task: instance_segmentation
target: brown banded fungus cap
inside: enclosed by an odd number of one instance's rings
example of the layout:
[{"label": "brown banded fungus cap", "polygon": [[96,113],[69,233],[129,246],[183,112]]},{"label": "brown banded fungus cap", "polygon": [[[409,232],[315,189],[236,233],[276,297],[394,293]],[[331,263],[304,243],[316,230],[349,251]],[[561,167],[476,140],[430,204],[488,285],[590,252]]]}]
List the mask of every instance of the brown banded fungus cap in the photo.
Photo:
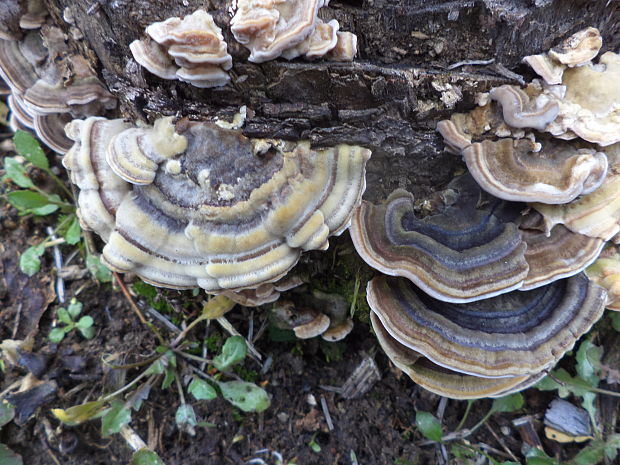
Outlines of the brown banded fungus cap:
[{"label": "brown banded fungus cap", "polygon": [[467,304],[447,303],[434,299],[418,289],[408,280],[401,278],[378,277],[369,282],[367,292],[369,305],[387,332],[400,343],[436,363],[451,370],[482,377],[495,378],[535,375],[553,366],[602,315],[606,297],[605,290],[592,282],[582,273],[526,292],[514,292]]},{"label": "brown banded fungus cap", "polygon": [[606,176],[608,163],[605,154],[588,148],[581,149],[567,143],[546,142],[542,145],[529,139],[501,139],[497,141],[486,140],[481,143],[475,143],[464,149],[462,153],[470,173],[484,190],[499,198],[514,201],[542,202],[550,204],[567,203],[580,195],[592,192],[602,184]]},{"label": "brown banded fungus cap", "polygon": [[[593,238],[572,232],[562,225],[555,225],[548,236],[544,231],[524,227],[530,218],[526,218],[521,225],[522,236],[527,245],[525,258],[529,266],[529,271],[526,279],[520,290],[528,290],[548,284],[558,279],[569,277],[582,271],[596,259],[603,249],[605,242],[601,239]],[[531,212],[528,216],[541,216],[536,212]],[[539,224],[539,218],[532,219],[533,224]]]},{"label": "brown banded fungus cap", "polygon": [[252,288],[280,279],[294,266],[303,250],[326,250],[329,236],[340,233],[349,226],[353,209],[358,206],[365,186],[365,166],[371,151],[357,146],[340,145],[332,148],[313,150],[308,142],[288,143],[281,141],[247,139],[239,132],[204,123],[181,122],[175,128],[169,118],[158,120],[153,127],[136,128],[120,120],[90,119],[72,122],[67,127],[67,135],[76,142],[63,161],[73,182],[86,192],[84,204],[80,193],[79,210],[85,227],[95,230],[107,242],[101,258],[111,269],[122,272],[133,271],[145,280],[159,286],[178,288],[201,287],[211,292]]},{"label": "brown banded fungus cap", "polygon": [[298,306],[289,301],[277,302],[272,311],[272,317],[276,325],[282,329],[292,329],[298,339],[309,339],[325,333],[330,326],[330,318],[326,315],[313,307],[305,306]]},{"label": "brown banded fungus cap", "polygon": [[586,269],[586,275],[593,281],[607,290],[607,299],[606,308],[615,311],[620,311],[620,255],[616,247],[610,247],[603,252],[602,256]]},{"label": "brown banded fungus cap", "polygon": [[0,40],[0,77],[10,89],[11,126],[15,129],[33,129],[43,142],[57,152],[64,153],[73,143],[64,135],[63,126],[74,117],[83,117],[93,114],[102,114],[116,107],[116,99],[109,93],[83,58],[70,53],[65,37],[60,29],[44,25],[41,29],[28,32],[19,40]]},{"label": "brown banded fungus cap", "polygon": [[231,29],[235,39],[250,51],[249,61],[259,63],[275,59],[280,56],[291,59],[301,56],[312,58],[326,56],[337,61],[352,61],[357,51],[357,39],[354,34],[340,32],[338,21],[332,20],[326,23],[317,17],[319,8],[327,5],[329,0],[238,0],[237,10],[231,21]]},{"label": "brown banded fungus cap", "polygon": [[531,128],[539,130],[543,130],[551,122],[556,118],[560,110],[558,102],[530,94],[518,87],[509,85],[504,85],[491,89],[489,95],[492,100],[499,102],[502,108],[503,118],[508,125],[514,128]]},{"label": "brown banded fungus cap", "polygon": [[387,274],[406,277],[433,297],[450,302],[467,302],[486,298],[520,288],[528,273],[528,265],[524,256],[526,245],[514,220],[519,213],[500,200],[489,198],[480,202],[481,191],[470,176],[461,176],[447,186],[458,193],[457,201],[439,213],[420,219],[414,215],[412,194],[400,189],[392,193],[383,205],[373,205],[365,201],[354,215],[350,232],[357,252],[369,265]]},{"label": "brown banded fungus cap", "polygon": [[392,363],[411,378],[415,383],[436,394],[455,399],[474,399],[486,397],[500,397],[527,388],[543,377],[545,373],[512,377],[492,378],[479,377],[461,373],[440,366],[394,339],[387,331],[376,314],[372,311],[371,318],[373,329],[382,348]]},{"label": "brown banded fungus cap", "polygon": [[135,60],[149,71],[161,78],[172,80],[177,79],[202,88],[216,87],[226,85],[231,79],[226,71],[232,68],[232,58],[227,52],[227,45],[220,29],[215,23],[211,15],[204,10],[200,9],[182,19],[175,17],[163,21],[152,24],[145,29],[150,39],[136,40],[129,45]]}]

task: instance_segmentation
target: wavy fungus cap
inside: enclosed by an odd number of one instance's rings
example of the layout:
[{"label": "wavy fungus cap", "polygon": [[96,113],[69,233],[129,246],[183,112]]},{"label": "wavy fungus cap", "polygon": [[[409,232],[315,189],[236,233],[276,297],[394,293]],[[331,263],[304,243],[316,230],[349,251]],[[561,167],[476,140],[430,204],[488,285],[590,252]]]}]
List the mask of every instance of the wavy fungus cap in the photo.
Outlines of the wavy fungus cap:
[{"label": "wavy fungus cap", "polygon": [[290,60],[302,55],[310,59],[325,56],[336,61],[352,61],[357,51],[357,39],[354,34],[339,31],[339,23],[335,19],[325,22],[318,17],[318,10],[328,4],[328,0],[239,0],[237,10],[231,21],[231,29],[234,37],[250,51],[249,61],[259,63],[275,59],[281,56]]},{"label": "wavy fungus cap", "polygon": [[402,278],[377,277],[369,282],[367,292],[369,305],[389,334],[400,343],[448,369],[477,376],[495,378],[535,375],[555,364],[602,315],[606,297],[606,290],[592,283],[583,273],[530,291],[510,293],[472,303],[462,304],[447,303],[433,299]]},{"label": "wavy fungus cap", "polygon": [[173,17],[161,22],[153,23],[146,28],[146,32],[152,40],[136,40],[129,45],[135,60],[149,71],[163,79],[173,80],[177,79],[201,88],[217,87],[224,85],[231,79],[226,71],[232,67],[232,58],[227,52],[227,45],[220,29],[215,23],[211,15],[204,10],[200,9],[183,18]]},{"label": "wavy fungus cap", "polygon": [[392,193],[382,205],[373,205],[365,201],[354,215],[350,233],[357,252],[370,265],[386,274],[406,277],[435,298],[450,302],[467,302],[486,298],[520,288],[528,273],[528,265],[524,256],[526,245],[522,240],[520,231],[513,221],[519,213],[498,199],[487,199],[479,203],[481,190],[469,176],[460,176],[448,186],[459,193],[456,202],[439,213],[420,219],[414,215],[412,194],[400,189]]},{"label": "wavy fungus cap", "polygon": [[474,399],[486,397],[500,397],[527,388],[543,377],[545,373],[512,377],[492,378],[478,377],[457,372],[438,365],[427,358],[412,350],[399,342],[390,335],[382,324],[378,316],[373,312],[371,316],[371,321],[374,331],[383,350],[396,367],[405,373],[417,384],[430,391],[439,395],[455,399]]},{"label": "wavy fungus cap", "polygon": [[153,127],[136,128],[120,120],[90,119],[73,121],[67,127],[67,135],[76,142],[64,158],[64,164],[71,172],[71,180],[80,187],[79,210],[84,226],[95,231],[107,242],[101,258],[111,269],[122,272],[133,271],[145,280],[159,286],[182,288],[199,286],[211,292],[251,288],[280,279],[294,266],[303,250],[327,249],[329,236],[340,233],[348,227],[353,210],[359,203],[365,187],[365,165],[370,156],[370,150],[355,146],[341,145],[332,148],[312,150],[308,141],[296,143],[247,139],[239,132],[204,123],[182,122],[175,129],[170,118],[158,120]]},{"label": "wavy fungus cap", "polygon": [[483,189],[495,196],[504,200],[538,202],[553,204],[566,203],[581,195],[590,193],[597,189],[604,181],[607,171],[608,162],[605,154],[589,148],[579,148],[567,143],[555,142],[536,143],[529,139],[501,139],[497,141],[486,140],[481,143],[475,143],[463,150],[463,156],[469,171]]},{"label": "wavy fungus cap", "polygon": [[30,31],[20,40],[0,40],[0,79],[4,81],[12,93],[8,101],[11,111],[11,128],[16,129],[32,129],[44,143],[57,152],[64,153],[73,143],[64,136],[63,126],[73,118],[96,114],[102,114],[116,106],[116,100],[107,90],[99,80],[84,58],[71,54],[65,42],[65,37],[59,28],[45,26],[42,30]]},{"label": "wavy fungus cap", "polygon": [[[572,232],[562,225],[555,225],[548,236],[544,231],[534,229],[528,229],[521,225],[522,236],[527,245],[525,257],[530,269],[526,279],[520,290],[528,290],[548,284],[556,280],[572,276],[582,271],[596,259],[604,248],[605,241]],[[536,211],[529,215],[539,215]],[[540,220],[534,219],[535,225]]]}]

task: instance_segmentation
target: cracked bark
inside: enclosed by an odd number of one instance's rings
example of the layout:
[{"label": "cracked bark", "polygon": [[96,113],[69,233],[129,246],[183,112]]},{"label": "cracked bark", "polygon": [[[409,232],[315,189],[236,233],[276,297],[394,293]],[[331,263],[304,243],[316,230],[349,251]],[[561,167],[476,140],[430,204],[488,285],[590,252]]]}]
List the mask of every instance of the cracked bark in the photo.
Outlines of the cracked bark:
[{"label": "cracked bark", "polygon": [[[575,31],[593,25],[602,31],[606,50],[617,50],[620,45],[620,6],[613,0],[332,0],[329,7],[321,9],[320,17],[338,19],[343,29],[358,34],[360,52],[351,64],[278,60],[258,65],[247,62],[248,52],[234,40],[228,28],[230,0],[45,0],[56,21],[74,39],[75,45],[95,63],[103,79],[120,101],[120,114],[125,117],[150,120],[160,115],[188,116],[192,119],[229,118],[246,104],[250,113],[243,131],[248,136],[293,139],[308,138],[316,145],[330,145],[341,142],[361,144],[374,150],[368,168],[368,188],[364,198],[377,201],[396,187],[403,187],[420,196],[447,183],[459,161],[445,152],[434,130],[436,122],[454,111],[471,108],[476,93],[502,83],[517,81],[520,73],[528,80],[534,76],[520,61],[523,56],[544,51]],[[127,44],[140,37],[148,24],[173,16],[183,16],[201,7],[207,9],[223,30],[235,63],[232,73],[232,85],[216,89],[199,89],[177,81],[164,81],[148,73],[133,61]],[[448,66],[470,61],[485,62],[494,61],[485,65],[463,64],[452,69]],[[72,18],[72,25],[62,18]]]}]

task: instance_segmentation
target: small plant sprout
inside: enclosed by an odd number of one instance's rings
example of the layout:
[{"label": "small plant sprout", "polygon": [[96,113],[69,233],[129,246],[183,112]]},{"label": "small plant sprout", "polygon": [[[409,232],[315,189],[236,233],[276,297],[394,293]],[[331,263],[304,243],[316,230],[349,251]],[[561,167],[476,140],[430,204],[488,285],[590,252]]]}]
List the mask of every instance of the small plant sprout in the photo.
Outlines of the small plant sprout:
[{"label": "small plant sprout", "polygon": [[95,334],[94,321],[92,317],[87,315],[82,316],[78,319],[83,307],[82,303],[73,298],[67,308],[62,307],[58,309],[57,314],[58,321],[63,325],[52,329],[49,334],[49,338],[52,342],[57,343],[61,342],[67,334],[75,329],[86,339],[92,339]]}]

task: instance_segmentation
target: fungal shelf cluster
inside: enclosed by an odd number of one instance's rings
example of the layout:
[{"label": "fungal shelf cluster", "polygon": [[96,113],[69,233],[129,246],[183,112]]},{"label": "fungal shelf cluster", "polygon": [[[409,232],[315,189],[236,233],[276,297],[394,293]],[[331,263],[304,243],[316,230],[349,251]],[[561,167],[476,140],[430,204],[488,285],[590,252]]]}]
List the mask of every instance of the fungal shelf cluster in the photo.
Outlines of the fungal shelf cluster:
[{"label": "fungal shelf cluster", "polygon": [[[615,304],[603,287],[615,289],[611,264],[600,261],[589,269],[590,280],[582,271],[596,260],[606,244],[620,229],[620,187],[617,183],[620,143],[620,95],[616,84],[620,78],[618,55],[608,52],[592,63],[602,45],[598,30],[591,28],[576,34],[545,55],[525,58],[544,79],[522,88],[504,84],[479,97],[479,106],[468,114],[456,114],[437,125],[449,151],[462,156],[470,173],[454,179],[441,194],[440,210],[426,217],[417,217],[411,193],[395,190],[382,205],[364,202],[354,217],[350,235],[359,254],[369,265],[388,275],[371,279],[367,291],[373,327],[384,350],[394,364],[422,386],[438,394],[459,399],[502,396],[534,384],[550,369],[601,316],[605,307]],[[555,71],[550,79],[540,63]]]}]

